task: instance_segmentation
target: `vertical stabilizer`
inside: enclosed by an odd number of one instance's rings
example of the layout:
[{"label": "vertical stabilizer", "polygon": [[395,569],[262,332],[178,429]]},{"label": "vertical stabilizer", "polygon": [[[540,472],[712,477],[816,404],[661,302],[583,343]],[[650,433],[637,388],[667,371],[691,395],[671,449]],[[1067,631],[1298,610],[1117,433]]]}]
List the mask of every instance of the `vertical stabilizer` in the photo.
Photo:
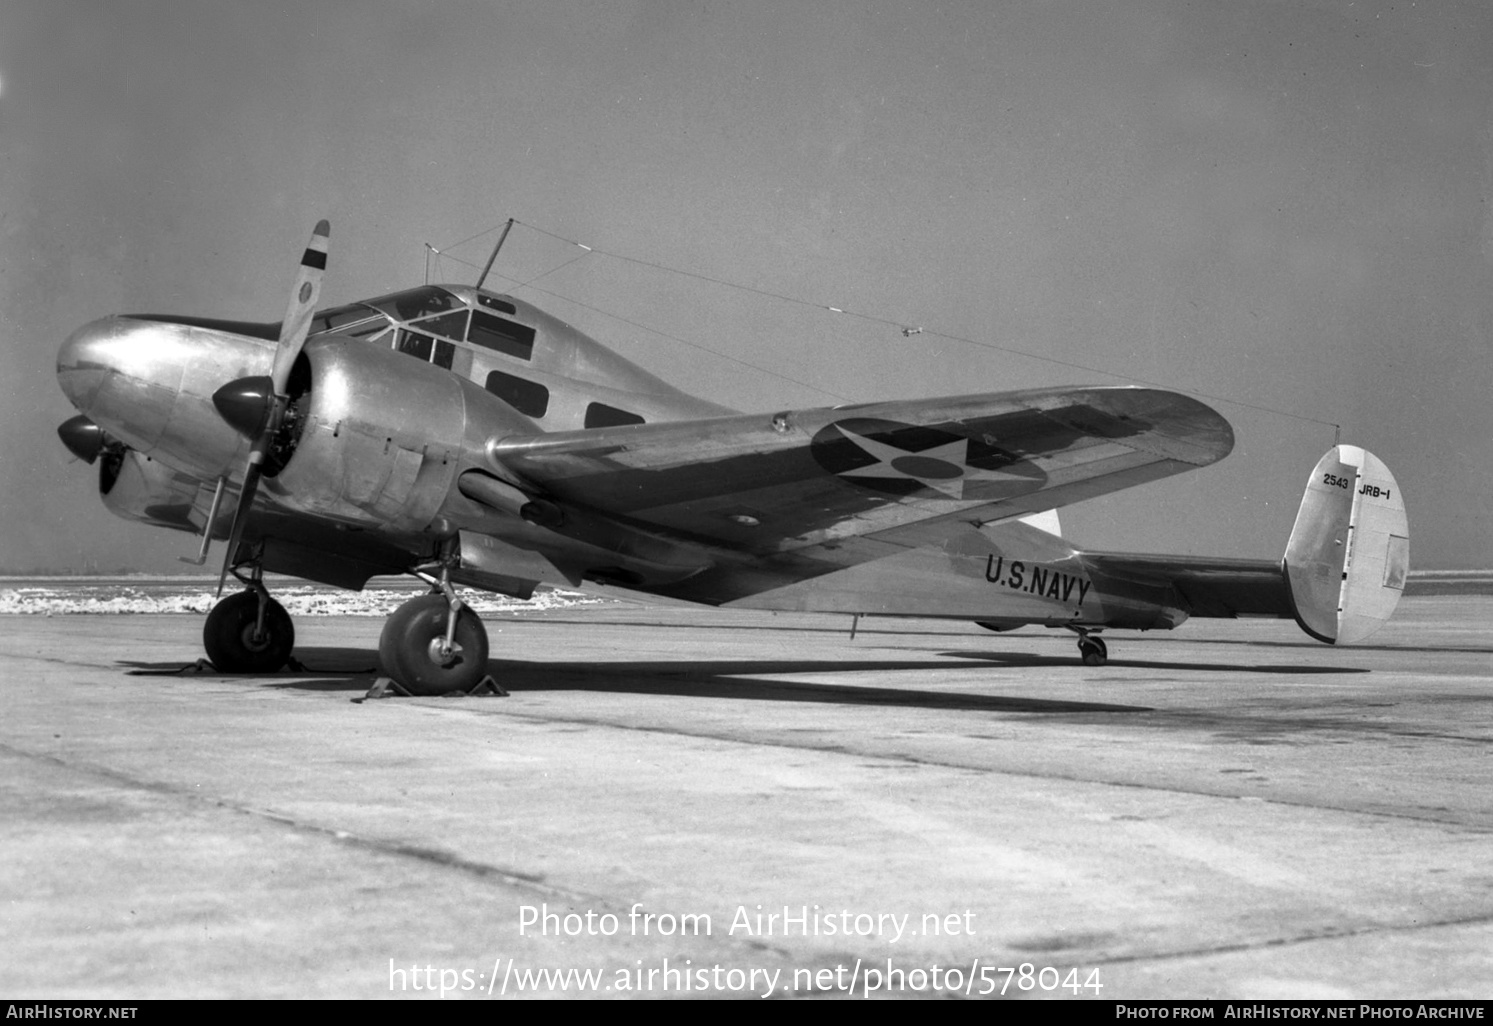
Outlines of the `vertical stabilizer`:
[{"label": "vertical stabilizer", "polygon": [[1317,464],[1302,500],[1283,562],[1299,624],[1311,635],[1329,643],[1353,643],[1369,636],[1390,617],[1401,595],[1408,566],[1408,526],[1401,489],[1383,462],[1361,447],[1342,445],[1332,448]]}]

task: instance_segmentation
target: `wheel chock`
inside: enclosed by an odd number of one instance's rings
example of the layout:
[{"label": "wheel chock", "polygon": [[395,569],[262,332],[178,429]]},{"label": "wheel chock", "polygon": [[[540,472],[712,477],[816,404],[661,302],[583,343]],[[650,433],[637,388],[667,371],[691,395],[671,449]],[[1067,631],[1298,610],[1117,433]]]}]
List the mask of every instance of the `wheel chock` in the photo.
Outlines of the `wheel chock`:
[{"label": "wheel chock", "polygon": [[[416,697],[396,681],[386,676],[379,676],[362,699],[353,699],[358,702],[397,696]],[[509,692],[496,682],[492,675],[486,675],[468,691],[453,690],[442,696],[475,697],[489,695],[497,697],[509,697]]]},{"label": "wheel chock", "polygon": [[414,697],[409,691],[391,678],[386,676],[379,676],[365,695],[363,701],[374,699],[379,699],[391,697],[395,694],[406,697]]},{"label": "wheel chock", "polygon": [[509,697],[510,693],[505,689],[489,674],[484,676],[473,688],[466,692],[452,692],[452,694],[462,694],[469,698],[489,694],[496,697]]}]

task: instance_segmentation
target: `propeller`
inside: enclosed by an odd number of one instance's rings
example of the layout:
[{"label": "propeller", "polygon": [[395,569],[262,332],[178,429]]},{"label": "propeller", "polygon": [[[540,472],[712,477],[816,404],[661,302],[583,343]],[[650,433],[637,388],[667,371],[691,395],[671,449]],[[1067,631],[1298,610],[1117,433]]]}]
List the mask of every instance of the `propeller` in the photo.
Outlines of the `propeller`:
[{"label": "propeller", "polygon": [[270,375],[242,378],[224,385],[213,396],[214,404],[225,421],[252,441],[218,586],[220,597],[243,535],[268,452],[279,429],[289,402],[287,387],[292,368],[305,343],[319,296],[326,263],[330,230],[328,220],[318,221],[304,254],[280,334]]}]

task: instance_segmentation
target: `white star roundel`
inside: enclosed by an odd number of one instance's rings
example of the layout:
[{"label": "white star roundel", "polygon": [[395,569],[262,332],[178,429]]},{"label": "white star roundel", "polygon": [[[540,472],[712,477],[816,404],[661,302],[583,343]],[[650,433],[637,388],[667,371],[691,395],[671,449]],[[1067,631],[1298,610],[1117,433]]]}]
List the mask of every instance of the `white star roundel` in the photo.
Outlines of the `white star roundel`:
[{"label": "white star roundel", "polygon": [[815,456],[823,467],[848,482],[877,491],[908,497],[944,498],[962,501],[989,501],[1035,490],[1045,477],[1039,469],[989,446],[978,446],[969,438],[941,428],[920,428],[893,422],[853,419],[830,425],[815,436]]}]

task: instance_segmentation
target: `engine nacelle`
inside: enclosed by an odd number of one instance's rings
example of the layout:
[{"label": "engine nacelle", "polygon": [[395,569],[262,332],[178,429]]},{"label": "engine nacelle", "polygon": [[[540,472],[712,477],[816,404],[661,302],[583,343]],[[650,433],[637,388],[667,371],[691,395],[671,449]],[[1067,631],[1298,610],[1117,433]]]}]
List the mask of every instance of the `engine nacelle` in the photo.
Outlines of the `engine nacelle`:
[{"label": "engine nacelle", "polygon": [[485,442],[494,435],[533,429],[530,421],[515,412],[509,421],[497,401],[485,401],[479,388],[443,369],[361,341],[333,338],[309,344],[304,353],[310,364],[310,387],[298,411],[297,440],[282,472],[262,484],[278,505],[364,528],[397,535],[425,531],[451,492],[459,470],[482,463]]},{"label": "engine nacelle", "polygon": [[124,519],[190,532],[200,532],[210,509],[213,490],[196,479],[130,449],[103,452],[100,464],[100,491],[104,505],[114,514]]}]

